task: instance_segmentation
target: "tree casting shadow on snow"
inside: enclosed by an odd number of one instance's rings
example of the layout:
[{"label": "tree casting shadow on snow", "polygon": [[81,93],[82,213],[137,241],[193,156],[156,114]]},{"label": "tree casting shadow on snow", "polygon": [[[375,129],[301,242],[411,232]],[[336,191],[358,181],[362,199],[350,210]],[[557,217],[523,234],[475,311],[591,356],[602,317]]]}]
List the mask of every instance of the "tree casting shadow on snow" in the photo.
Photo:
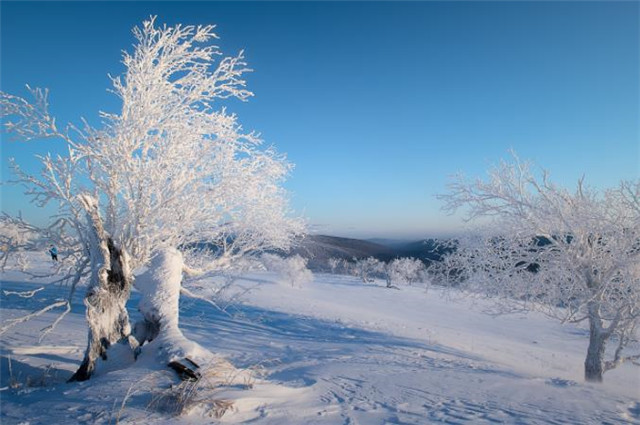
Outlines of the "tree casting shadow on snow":
[{"label": "tree casting shadow on snow", "polygon": [[[195,300],[183,305],[181,312],[183,319],[181,326],[186,335],[203,345],[222,353],[237,367],[248,368],[263,364],[271,370],[270,379],[289,381],[298,380],[310,385],[314,383],[314,379],[304,375],[304,364],[327,364],[333,362],[342,362],[351,357],[358,356],[366,360],[369,354],[385,352],[395,355],[412,356],[412,360],[421,362],[425,368],[435,367],[430,357],[450,357],[465,364],[485,360],[472,354],[421,340],[399,337],[380,332],[371,331],[340,322],[280,312],[247,305],[236,306],[236,314],[231,316],[216,310],[202,302]],[[516,376],[514,373],[485,367],[482,371]],[[292,368],[298,370],[301,374],[290,373]],[[418,352],[419,359],[414,359]]]}]

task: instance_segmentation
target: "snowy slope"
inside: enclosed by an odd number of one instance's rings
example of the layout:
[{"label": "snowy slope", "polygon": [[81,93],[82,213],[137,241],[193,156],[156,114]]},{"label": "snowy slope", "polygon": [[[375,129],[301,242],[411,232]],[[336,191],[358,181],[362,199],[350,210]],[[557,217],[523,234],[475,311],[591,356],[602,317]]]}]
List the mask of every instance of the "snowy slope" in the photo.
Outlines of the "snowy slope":
[{"label": "snowy slope", "polygon": [[[279,282],[279,276],[266,272],[247,275],[237,282],[238,287],[253,288],[245,297],[245,302],[225,314],[198,300],[182,300],[180,325],[185,335],[213,351],[222,354],[237,367],[261,372],[261,376],[243,384],[220,389],[217,398],[234,400],[234,407],[221,418],[222,423],[289,424],[401,424],[462,423],[565,424],[640,423],[640,369],[628,365],[606,374],[604,385],[582,383],[582,364],[587,342],[585,330],[575,326],[562,326],[538,314],[493,317],[483,313],[486,302],[451,299],[443,290],[406,287],[396,290],[385,289],[382,282],[368,286],[350,277],[317,274],[314,282],[302,288],[293,288]],[[81,359],[86,337],[82,303],[78,296],[71,312],[54,332],[38,344],[36,331],[50,322],[52,314],[21,325],[2,335],[0,387],[2,424],[98,424],[121,423],[153,424],[170,423],[196,424],[216,422],[196,413],[176,419],[148,406],[166,382],[155,372],[141,366],[110,372],[85,383],[64,383]],[[59,289],[13,270],[2,274],[2,290],[46,288],[31,299],[2,295],[2,320],[19,315],[60,294]],[[47,267],[43,253],[31,260]],[[138,296],[134,293],[130,308],[134,311]]]}]

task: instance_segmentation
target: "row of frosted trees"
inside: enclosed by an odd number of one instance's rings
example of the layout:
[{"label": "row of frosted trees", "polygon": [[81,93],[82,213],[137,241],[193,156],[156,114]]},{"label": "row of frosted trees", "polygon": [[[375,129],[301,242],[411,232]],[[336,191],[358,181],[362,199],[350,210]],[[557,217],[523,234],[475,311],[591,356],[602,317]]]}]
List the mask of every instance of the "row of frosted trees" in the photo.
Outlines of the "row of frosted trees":
[{"label": "row of frosted trees", "polygon": [[368,283],[372,282],[376,279],[385,279],[387,287],[391,288],[395,284],[402,283],[413,284],[419,282],[426,282],[428,278],[425,265],[421,260],[409,257],[404,257],[385,262],[372,257],[358,259],[354,258],[351,262],[345,259],[332,257],[327,262],[332,273],[353,275],[361,279],[364,283]]}]

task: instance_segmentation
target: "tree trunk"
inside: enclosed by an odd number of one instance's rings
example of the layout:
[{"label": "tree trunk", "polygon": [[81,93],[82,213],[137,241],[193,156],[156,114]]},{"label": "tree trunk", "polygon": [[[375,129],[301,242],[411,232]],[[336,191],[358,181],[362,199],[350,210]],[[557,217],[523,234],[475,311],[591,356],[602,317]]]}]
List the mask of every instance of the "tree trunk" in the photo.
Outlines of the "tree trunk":
[{"label": "tree trunk", "polygon": [[587,354],[585,361],[585,380],[589,382],[603,382],[605,348],[607,337],[602,328],[602,320],[597,313],[597,309],[590,306],[589,309],[590,336]]},{"label": "tree trunk", "polygon": [[139,359],[144,362],[156,362],[167,366],[176,371],[181,379],[191,379],[198,380],[200,376],[199,365],[218,368],[219,377],[232,375],[238,373],[232,365],[198,344],[186,338],[179,328],[179,302],[181,290],[182,275],[185,268],[183,256],[176,248],[162,247],[156,251],[146,272],[136,276],[136,289],[140,292],[141,298],[138,307],[143,316],[142,320],[135,324],[134,330],[135,338],[141,345]]},{"label": "tree trunk", "polygon": [[88,343],[82,364],[69,381],[83,381],[89,379],[94,371],[97,359],[107,360],[107,349],[114,343],[127,339],[131,332],[128,313],[125,305],[129,297],[132,280],[126,252],[116,247],[113,241],[104,230],[95,199],[83,196],[82,201],[92,224],[92,228],[89,235],[89,246],[91,266],[91,281],[84,300],[86,308],[86,316],[89,328],[88,337]]}]

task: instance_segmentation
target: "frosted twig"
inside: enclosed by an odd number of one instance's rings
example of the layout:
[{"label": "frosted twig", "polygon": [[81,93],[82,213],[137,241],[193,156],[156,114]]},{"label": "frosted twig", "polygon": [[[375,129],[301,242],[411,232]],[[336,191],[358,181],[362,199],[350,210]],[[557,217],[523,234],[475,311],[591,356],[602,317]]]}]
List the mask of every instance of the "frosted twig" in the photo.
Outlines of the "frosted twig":
[{"label": "frosted twig", "polygon": [[4,325],[0,328],[0,335],[4,333],[13,327],[18,324],[23,323],[36,317],[40,316],[49,311],[55,308],[66,306],[68,307],[69,303],[67,300],[60,300],[41,309],[26,315],[17,318],[6,320]]},{"label": "frosted twig", "polygon": [[40,287],[40,288],[29,291],[13,291],[3,290],[4,295],[6,296],[13,295],[17,295],[18,297],[25,298],[29,298],[33,297],[36,293],[44,289],[44,287]]},{"label": "frosted twig", "polygon": [[42,329],[41,330],[41,334],[39,337],[38,341],[41,342],[44,338],[48,334],[55,329],[55,328],[62,320],[71,310],[71,307],[70,302],[66,302],[65,310],[54,320],[54,322]]},{"label": "frosted twig", "polygon": [[215,302],[209,298],[196,294],[187,289],[183,287],[181,287],[180,292],[188,297],[200,300],[212,305],[213,306],[218,310],[226,314],[228,314],[225,309],[221,307]]}]

